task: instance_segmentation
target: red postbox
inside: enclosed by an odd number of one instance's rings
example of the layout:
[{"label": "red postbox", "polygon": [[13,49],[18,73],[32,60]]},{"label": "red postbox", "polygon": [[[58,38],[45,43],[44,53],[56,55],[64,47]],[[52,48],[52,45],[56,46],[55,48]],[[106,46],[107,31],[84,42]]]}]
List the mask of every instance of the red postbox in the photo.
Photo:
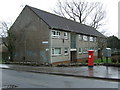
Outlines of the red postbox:
[{"label": "red postbox", "polygon": [[94,66],[94,50],[88,50],[88,66],[91,66],[89,67]]}]

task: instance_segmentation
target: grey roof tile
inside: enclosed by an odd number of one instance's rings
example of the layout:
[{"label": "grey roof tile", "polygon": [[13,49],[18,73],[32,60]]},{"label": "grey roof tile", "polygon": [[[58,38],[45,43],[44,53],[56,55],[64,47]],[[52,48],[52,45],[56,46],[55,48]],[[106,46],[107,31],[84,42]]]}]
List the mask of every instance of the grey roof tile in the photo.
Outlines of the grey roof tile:
[{"label": "grey roof tile", "polygon": [[105,36],[93,28],[89,26],[82,24],[81,24],[77,22],[75,22],[66,18],[58,16],[54,14],[44,11],[41,10],[27,5],[27,7],[28,7],[38,16],[48,24],[50,28],[58,29],[72,32],[84,34],[96,36],[103,37]]}]

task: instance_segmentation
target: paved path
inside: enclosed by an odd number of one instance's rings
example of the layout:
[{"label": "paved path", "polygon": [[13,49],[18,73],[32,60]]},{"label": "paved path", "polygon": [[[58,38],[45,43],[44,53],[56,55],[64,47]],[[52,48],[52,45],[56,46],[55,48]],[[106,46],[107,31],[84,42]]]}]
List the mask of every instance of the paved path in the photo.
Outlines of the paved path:
[{"label": "paved path", "polygon": [[3,63],[2,67],[0,64],[0,67],[5,68],[13,69],[18,70],[26,71],[37,72],[48,73],[61,75],[76,76],[86,77],[97,78],[101,79],[101,78],[105,79],[114,80],[120,80],[119,74],[120,74],[119,68],[115,67],[98,66],[96,66],[92,67],[94,68],[88,68],[87,66],[75,67],[35,67],[31,66],[19,65],[4,65]]}]

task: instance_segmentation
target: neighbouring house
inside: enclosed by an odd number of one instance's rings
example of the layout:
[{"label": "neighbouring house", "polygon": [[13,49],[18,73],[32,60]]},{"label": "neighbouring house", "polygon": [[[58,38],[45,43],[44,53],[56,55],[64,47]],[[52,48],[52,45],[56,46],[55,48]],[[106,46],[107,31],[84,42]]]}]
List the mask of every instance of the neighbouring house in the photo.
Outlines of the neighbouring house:
[{"label": "neighbouring house", "polygon": [[97,39],[99,37],[105,37],[102,34],[93,28],[89,26],[84,25],[73,21],[56,15],[51,13],[46,12],[33,7],[29,6],[26,5],[25,7],[18,17],[14,23],[11,27],[10,30],[15,33],[15,39],[16,37],[15,44],[15,50],[14,61],[32,62],[36,62],[41,63],[46,62],[52,64],[62,63],[81,62],[85,62],[88,58],[88,50],[94,50],[95,52],[95,58],[99,57],[98,56],[98,52],[97,51],[99,47],[98,48]]},{"label": "neighbouring house", "polygon": [[0,37],[0,60],[8,60],[8,52],[7,47],[3,44],[2,37]]},{"label": "neighbouring house", "polygon": [[0,36],[0,58],[2,61],[2,38]]}]

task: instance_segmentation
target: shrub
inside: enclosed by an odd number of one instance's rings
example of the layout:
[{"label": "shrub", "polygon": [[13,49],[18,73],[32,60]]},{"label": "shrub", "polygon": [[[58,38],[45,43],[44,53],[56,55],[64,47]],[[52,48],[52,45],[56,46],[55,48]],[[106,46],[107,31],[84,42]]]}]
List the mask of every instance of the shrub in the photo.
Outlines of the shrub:
[{"label": "shrub", "polygon": [[88,63],[88,60],[84,61],[87,63]]},{"label": "shrub", "polygon": [[116,63],[117,62],[117,58],[116,57],[112,57],[111,60],[112,63]]}]

